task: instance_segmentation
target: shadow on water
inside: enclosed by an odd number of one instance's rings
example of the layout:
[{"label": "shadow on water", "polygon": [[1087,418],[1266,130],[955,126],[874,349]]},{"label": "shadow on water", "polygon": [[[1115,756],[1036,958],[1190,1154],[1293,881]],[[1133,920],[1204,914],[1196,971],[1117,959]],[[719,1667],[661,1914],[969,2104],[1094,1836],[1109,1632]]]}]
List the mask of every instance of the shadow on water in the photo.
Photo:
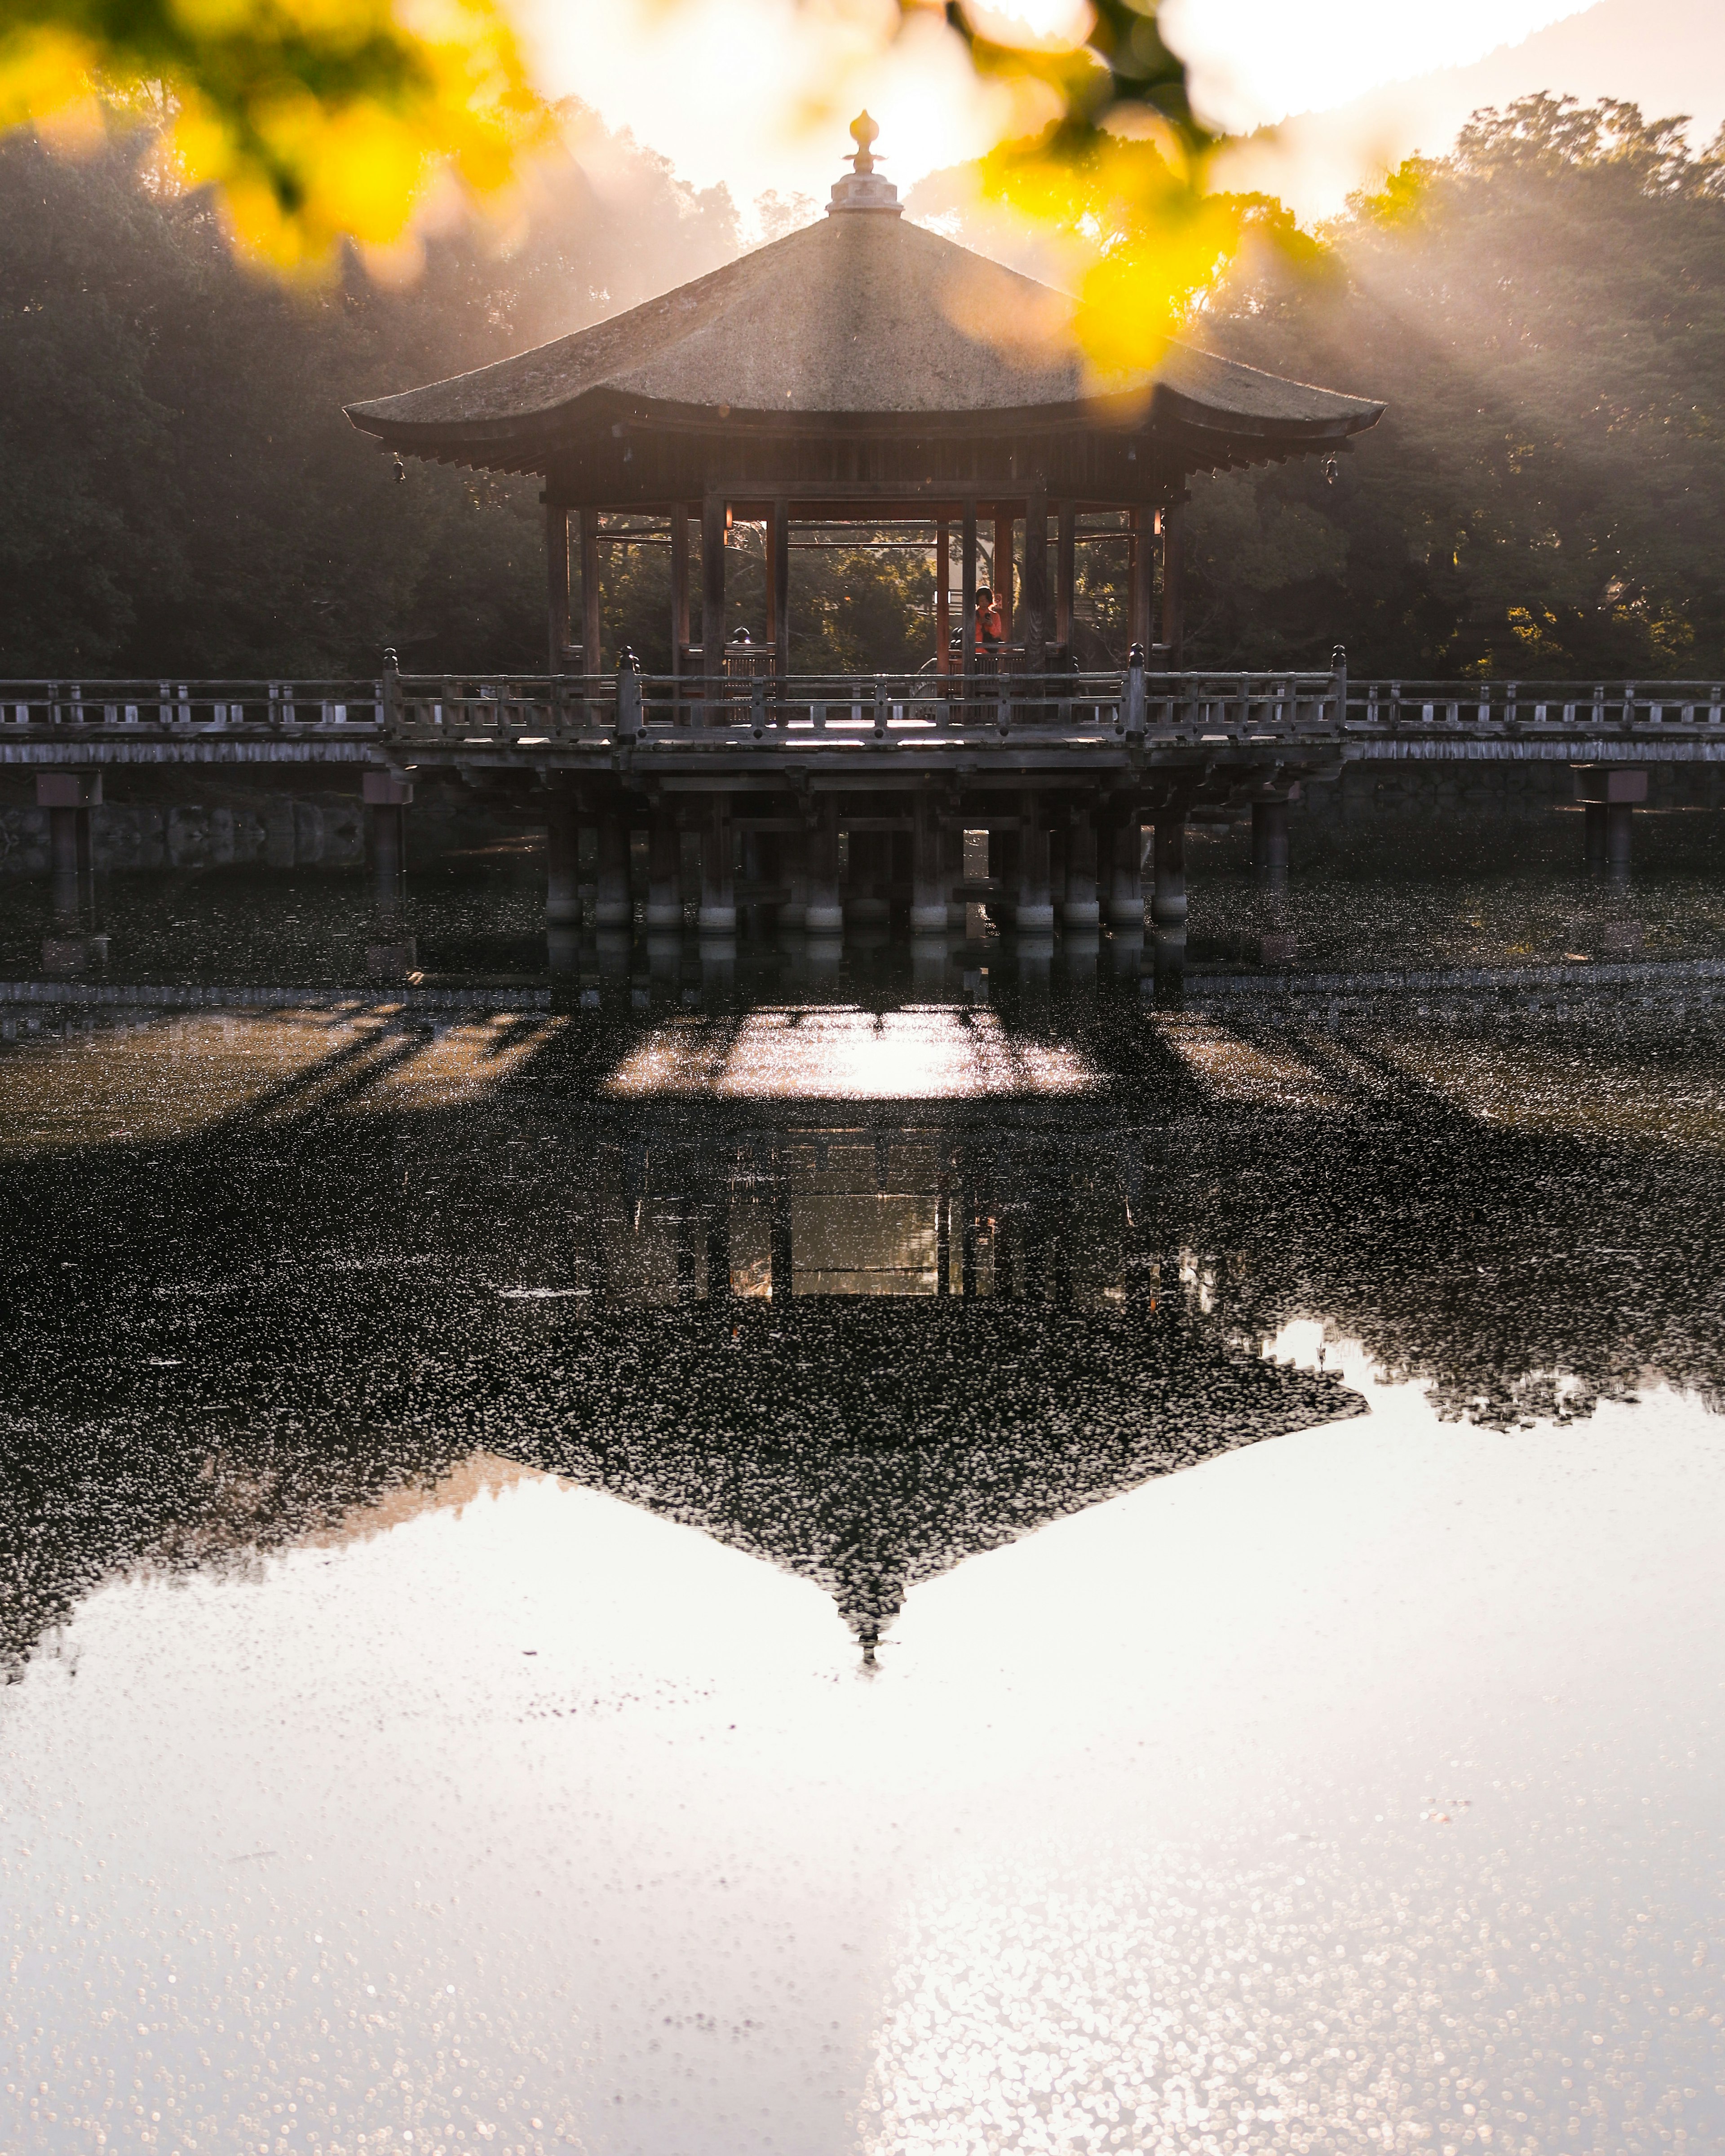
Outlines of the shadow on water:
[{"label": "shadow on water", "polygon": [[994,946],[988,996],[928,1004],[861,968],[849,998],[764,1000],[733,980],[692,1009],[675,992],[572,1007],[420,1008],[386,991],[270,1009],[49,1011],[0,1059],[0,1203],[31,1235],[13,1248],[0,1389],[10,1466],[0,1499],[0,1557],[11,1578],[0,1650],[12,1670],[94,1584],[128,1564],[220,1568],[289,1543],[489,1453],[590,1483],[819,1582],[870,1653],[912,1584],[1052,1519],[1229,1448],[1360,1412],[1356,1394],[1264,1351],[1298,1320],[1359,1340],[1384,1371],[1425,1382],[1445,1412],[1504,1429],[1668,1382],[1717,1399],[1725,1386],[1719,1266],[1717,1017],[1704,995],[1574,990],[1558,1005],[1485,993],[1445,1008],[1300,1009],[1246,997],[1158,1009],[1137,978],[1075,984],[1006,963]]}]

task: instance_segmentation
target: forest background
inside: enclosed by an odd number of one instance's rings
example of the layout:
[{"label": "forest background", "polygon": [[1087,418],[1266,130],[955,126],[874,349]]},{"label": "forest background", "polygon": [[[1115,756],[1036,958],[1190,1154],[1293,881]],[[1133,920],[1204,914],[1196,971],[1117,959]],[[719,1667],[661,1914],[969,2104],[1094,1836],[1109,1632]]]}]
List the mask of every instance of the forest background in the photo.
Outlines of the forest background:
[{"label": "forest background", "polygon": [[[742,216],[724,188],[694,192],[659,157],[586,121],[584,153],[545,184],[538,215],[511,252],[459,234],[433,243],[424,275],[401,291],[372,284],[356,265],[326,285],[284,288],[236,261],[208,199],[152,185],[136,136],[82,162],[47,155],[28,135],[0,142],[0,675],[368,675],[388,644],[411,670],[542,668],[545,572],[537,485],[392,463],[342,418],[342,404],[466,369],[598,320],[728,260],[745,244]],[[1384,399],[1388,415],[1327,474],[1317,460],[1194,483],[1188,516],[1187,660],[1249,665],[1321,662],[1339,640],[1358,670],[1407,675],[1720,676],[1725,670],[1725,143],[1704,151],[1628,105],[1539,99],[1475,119],[1448,158],[1414,163],[1298,247],[1277,204],[1248,206],[1261,233],[1189,325],[1193,340],[1275,372]],[[932,566],[922,552],[836,547],[793,556],[793,656],[798,670],[915,665],[932,654]],[[668,663],[668,561],[663,547],[608,548],[606,659],[627,641],[650,669]],[[1079,608],[1117,652],[1125,595],[1105,548],[1092,548]],[[737,620],[749,622],[759,580],[740,557],[732,579]],[[753,220],[769,237],[812,211],[766,199]]]}]

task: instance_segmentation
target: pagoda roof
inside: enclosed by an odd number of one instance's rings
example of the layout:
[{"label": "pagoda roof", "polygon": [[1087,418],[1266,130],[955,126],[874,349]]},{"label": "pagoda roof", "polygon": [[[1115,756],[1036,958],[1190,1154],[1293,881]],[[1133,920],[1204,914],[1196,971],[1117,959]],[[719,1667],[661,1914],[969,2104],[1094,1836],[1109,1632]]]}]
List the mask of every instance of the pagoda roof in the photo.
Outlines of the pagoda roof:
[{"label": "pagoda roof", "polygon": [[553,442],[625,415],[635,424],[789,424],[800,431],[847,422],[875,432],[897,420],[917,433],[997,430],[1006,419],[1039,425],[1168,423],[1264,442],[1270,455],[1336,441],[1376,424],[1382,403],[1277,377],[1181,342],[1168,346],[1153,364],[1099,388],[1071,332],[1073,303],[1065,295],[901,218],[896,203],[845,208],[707,275],[597,325],[463,375],[347,408],[352,424],[401,450],[472,462],[517,463],[526,440]]}]

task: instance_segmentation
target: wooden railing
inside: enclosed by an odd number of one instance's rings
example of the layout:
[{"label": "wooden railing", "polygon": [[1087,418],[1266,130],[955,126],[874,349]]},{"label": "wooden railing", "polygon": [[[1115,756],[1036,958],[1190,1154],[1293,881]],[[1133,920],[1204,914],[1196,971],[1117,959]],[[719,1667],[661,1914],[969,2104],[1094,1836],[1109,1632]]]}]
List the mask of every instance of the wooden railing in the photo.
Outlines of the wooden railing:
[{"label": "wooden railing", "polygon": [[126,679],[86,680],[0,680],[0,727],[124,726],[292,728],[383,723],[385,681],[382,679],[274,680],[240,679],[184,680]]},{"label": "wooden railing", "polygon": [[417,747],[638,742],[804,743],[825,737],[885,742],[957,737],[982,742],[1028,732],[1080,742],[1135,738],[1183,742],[1460,735],[1538,738],[1703,734],[1725,742],[1725,684],[1693,681],[1615,682],[1350,680],[1343,663],[1327,671],[1153,670],[1138,664],[1106,671],[1027,671],[1021,654],[978,656],[972,672],[775,676],[769,652],[751,647],[747,664],[712,677],[643,675],[629,664],[608,675],[406,675],[389,665],[376,680],[0,680],[0,739],[81,731],[241,732],[291,737],[356,728],[382,742]]}]

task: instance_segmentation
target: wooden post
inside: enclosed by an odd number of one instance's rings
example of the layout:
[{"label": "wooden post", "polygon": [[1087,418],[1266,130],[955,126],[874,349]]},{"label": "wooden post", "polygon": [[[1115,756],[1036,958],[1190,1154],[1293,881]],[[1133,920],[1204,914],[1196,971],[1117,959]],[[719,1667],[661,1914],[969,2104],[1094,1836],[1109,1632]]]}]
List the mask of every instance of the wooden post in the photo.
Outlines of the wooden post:
[{"label": "wooden post", "polygon": [[1072,639],[1076,579],[1076,504],[1065,500],[1058,505],[1058,522],[1055,641],[1070,659]]},{"label": "wooden post", "polygon": [[[703,499],[701,542],[702,596],[701,616],[702,675],[711,682],[723,674],[726,593],[725,503],[721,495],[709,494]],[[707,714],[711,722],[721,716],[721,706],[711,705]]]},{"label": "wooden post", "polygon": [[937,673],[945,675],[950,670],[949,574],[950,526],[945,518],[937,519],[936,603]]},{"label": "wooden post", "polygon": [[1132,568],[1127,641],[1143,646],[1147,656],[1156,639],[1154,630],[1155,584],[1153,543],[1161,530],[1159,514],[1141,507],[1130,511],[1132,528],[1131,548]]},{"label": "wooden post", "polygon": [[685,655],[690,640],[690,558],[688,516],[686,506],[680,502],[672,506],[670,519],[672,675],[680,676],[685,670]]},{"label": "wooden post", "polygon": [[1009,511],[1002,511],[997,505],[994,522],[995,529],[993,591],[996,604],[1000,610],[1004,642],[1009,646],[1013,641],[1014,531],[1014,519]]},{"label": "wooden post", "polygon": [[1048,589],[1048,506],[1046,495],[1039,488],[1031,493],[1026,502],[1026,534],[1024,572],[1023,639],[1028,672],[1039,675],[1045,671],[1049,625]]},{"label": "wooden post", "polygon": [[789,674],[788,542],[789,513],[788,502],[781,498],[773,503],[769,530],[770,534],[768,624],[768,637],[774,649],[774,670],[781,685]]},{"label": "wooden post", "polygon": [[555,675],[563,670],[570,629],[571,588],[567,507],[547,500],[544,502],[547,581],[549,672]]},{"label": "wooden post", "polygon": [[1163,509],[1161,518],[1163,541],[1162,643],[1168,648],[1169,665],[1178,670],[1182,665],[1183,638],[1183,517],[1178,507]]},{"label": "wooden post", "polygon": [[580,511],[580,554],[583,634],[583,671],[590,676],[601,672],[601,595],[598,562],[598,511],[585,506]]},{"label": "wooden post", "polygon": [[975,672],[976,597],[978,584],[978,526],[976,502],[973,500],[964,502],[961,542],[962,552],[962,630],[961,646],[963,671],[967,675]]}]

